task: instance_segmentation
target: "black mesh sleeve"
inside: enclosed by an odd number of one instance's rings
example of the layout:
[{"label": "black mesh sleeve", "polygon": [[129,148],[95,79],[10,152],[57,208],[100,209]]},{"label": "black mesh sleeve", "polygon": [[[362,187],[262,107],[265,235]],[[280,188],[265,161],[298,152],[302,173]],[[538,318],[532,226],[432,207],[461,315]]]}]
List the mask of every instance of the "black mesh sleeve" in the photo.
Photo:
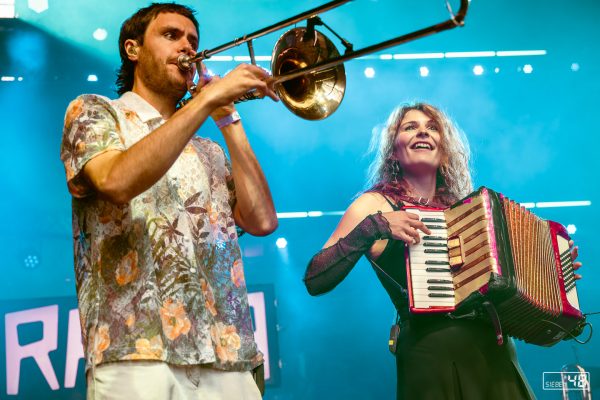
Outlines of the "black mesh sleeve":
[{"label": "black mesh sleeve", "polygon": [[360,258],[373,244],[375,240],[391,238],[391,233],[388,222],[381,213],[368,216],[362,221],[345,237],[340,239],[333,245],[318,252],[310,261],[305,274],[304,281],[308,291],[312,295],[324,294],[336,287],[348,274]]}]

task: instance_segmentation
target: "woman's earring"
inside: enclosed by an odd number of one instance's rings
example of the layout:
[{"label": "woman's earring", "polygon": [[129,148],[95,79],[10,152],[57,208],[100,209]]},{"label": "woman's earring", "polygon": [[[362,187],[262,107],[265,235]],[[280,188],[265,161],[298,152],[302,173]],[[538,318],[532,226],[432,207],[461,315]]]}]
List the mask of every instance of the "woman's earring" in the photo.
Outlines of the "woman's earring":
[{"label": "woman's earring", "polygon": [[402,169],[399,160],[394,159],[390,159],[388,162],[388,166],[390,175],[393,181],[398,182],[402,176]]},{"label": "woman's earring", "polygon": [[444,180],[447,178],[448,174],[448,169],[447,165],[441,165],[439,168],[440,175],[442,176]]}]

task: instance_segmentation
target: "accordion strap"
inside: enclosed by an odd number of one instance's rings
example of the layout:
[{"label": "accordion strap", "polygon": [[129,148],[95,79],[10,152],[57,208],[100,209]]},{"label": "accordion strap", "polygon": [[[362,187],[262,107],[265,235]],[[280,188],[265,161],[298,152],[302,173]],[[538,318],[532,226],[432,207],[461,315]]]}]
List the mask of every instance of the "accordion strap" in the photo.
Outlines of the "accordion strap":
[{"label": "accordion strap", "polygon": [[497,342],[499,346],[503,344],[504,340],[503,338],[502,329],[498,314],[493,304],[489,301],[483,301],[482,305],[489,315],[489,316],[494,327]]}]

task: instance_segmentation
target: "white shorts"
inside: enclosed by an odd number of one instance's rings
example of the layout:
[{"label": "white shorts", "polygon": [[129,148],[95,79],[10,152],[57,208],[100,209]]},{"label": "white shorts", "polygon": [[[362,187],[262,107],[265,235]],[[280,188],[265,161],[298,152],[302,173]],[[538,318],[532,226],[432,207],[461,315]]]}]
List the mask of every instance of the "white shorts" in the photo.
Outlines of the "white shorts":
[{"label": "white shorts", "polygon": [[87,376],[87,400],[200,400],[258,400],[262,398],[259,390],[250,372],[223,371],[200,366],[178,366],[156,361],[125,361],[102,364],[89,370]]}]

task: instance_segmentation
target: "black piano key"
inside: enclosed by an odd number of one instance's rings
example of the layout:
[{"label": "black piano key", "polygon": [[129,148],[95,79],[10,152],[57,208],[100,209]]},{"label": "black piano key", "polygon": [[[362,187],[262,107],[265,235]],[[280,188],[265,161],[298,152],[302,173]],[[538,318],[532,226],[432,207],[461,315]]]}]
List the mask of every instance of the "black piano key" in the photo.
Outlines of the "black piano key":
[{"label": "black piano key", "polygon": [[446,228],[445,226],[439,225],[430,225],[426,224],[426,227],[431,230],[445,230]]},{"label": "black piano key", "polygon": [[575,278],[573,274],[572,276],[571,276],[564,280],[564,285],[567,286],[568,286],[575,283]]},{"label": "black piano key", "polygon": [[447,239],[446,237],[438,236],[432,236],[426,235],[421,239],[425,240],[442,241],[446,241]]},{"label": "black piano key", "polygon": [[424,253],[429,254],[443,254],[448,253],[447,247],[446,249],[426,249],[425,248]]},{"label": "black piano key", "polygon": [[453,282],[452,280],[442,279],[427,279],[427,283],[436,284],[453,284]]},{"label": "black piano key", "polygon": [[442,268],[428,267],[427,269],[426,267],[426,272],[450,272],[450,269],[448,268]]},{"label": "black piano key", "polygon": [[441,293],[430,293],[429,292],[428,297],[441,297],[450,298],[454,298],[454,296],[453,294]]},{"label": "black piano key", "polygon": [[567,249],[569,250],[565,250],[562,254],[561,252],[560,257],[561,259],[566,258],[570,255],[570,249]]},{"label": "black piano key", "polygon": [[425,218],[421,218],[421,222],[432,222],[439,223],[437,222],[445,223],[445,220],[441,218],[429,217],[423,217]]},{"label": "black piano key", "polygon": [[448,249],[446,243],[442,243],[428,242],[423,242],[423,246],[426,247],[440,247]]},{"label": "black piano key", "polygon": [[449,263],[448,261],[438,260],[426,260],[425,263],[425,265],[449,265]]},{"label": "black piano key", "polygon": [[570,265],[563,266],[563,271],[565,274],[572,273],[574,270],[572,264],[568,264]]},{"label": "black piano key", "polygon": [[431,285],[433,286],[428,286],[427,289],[431,291],[454,291],[453,287],[441,286],[435,286]]}]

